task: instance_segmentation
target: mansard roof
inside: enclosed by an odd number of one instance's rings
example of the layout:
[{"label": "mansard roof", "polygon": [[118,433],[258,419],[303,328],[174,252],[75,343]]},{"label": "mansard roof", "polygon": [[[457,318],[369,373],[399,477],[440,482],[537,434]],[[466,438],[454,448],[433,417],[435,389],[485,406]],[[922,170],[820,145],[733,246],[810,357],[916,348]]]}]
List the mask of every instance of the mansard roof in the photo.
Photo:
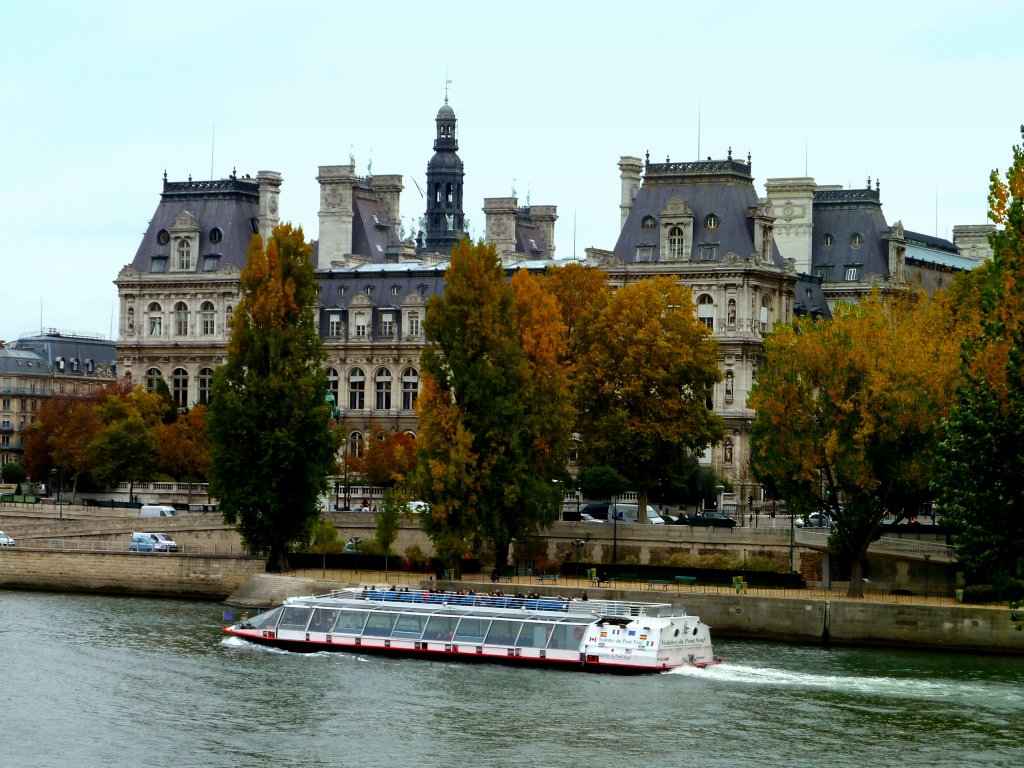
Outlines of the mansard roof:
[{"label": "mansard roof", "polygon": [[249,244],[253,234],[258,231],[259,202],[258,180],[249,177],[239,178],[233,175],[226,179],[203,181],[168,182],[165,175],[161,198],[131,265],[139,273],[152,273],[154,258],[170,258],[171,241],[160,233],[170,233],[177,218],[184,212],[191,214],[199,229],[198,251],[194,271],[201,272],[204,268],[204,256],[217,255],[219,268],[231,263],[241,270],[245,265]]},{"label": "mansard roof", "polygon": [[374,263],[397,260],[399,241],[395,234],[395,228],[389,219],[385,206],[376,193],[370,190],[371,194],[365,194],[358,186],[353,195],[352,253],[368,257]]},{"label": "mansard roof", "polygon": [[859,265],[859,275],[876,274],[885,279],[890,278],[888,256],[889,227],[882,212],[879,188],[871,189],[870,185],[863,189],[847,189],[827,188],[815,190],[813,200],[814,208],[812,242],[812,267],[815,271],[832,266],[832,274],[839,277],[846,266]]},{"label": "mansard roof", "polygon": [[[722,261],[730,251],[746,262],[755,252],[753,212],[759,205],[749,162],[733,160],[730,151],[729,159],[656,164],[646,161],[643,183],[634,201],[614,249],[615,255],[625,263],[636,263],[638,248],[651,248],[651,262],[666,261],[660,252],[661,236],[660,218],[670,205],[684,205],[692,213],[693,237],[690,262],[702,261],[701,244],[716,244],[713,257],[704,256],[703,261]],[[775,266],[784,266],[781,255],[773,243],[771,258]],[[717,227],[712,231],[705,224],[712,213],[717,219]]]},{"label": "mansard roof", "polygon": [[[116,369],[117,354],[115,342],[96,335],[71,334],[53,329],[48,329],[38,335],[21,337],[12,345],[17,349],[35,354],[65,374],[87,377],[103,374],[110,376]],[[77,360],[79,365],[74,367],[70,363]],[[60,366],[61,361],[67,362],[65,366]]]},{"label": "mansard roof", "polygon": [[24,350],[7,347],[0,347],[0,373],[10,376],[52,376],[51,368],[47,361],[34,351]]},{"label": "mansard roof", "polygon": [[416,262],[412,264],[375,264],[337,270],[317,272],[317,279],[320,285],[320,304],[327,309],[347,309],[357,297],[362,297],[375,307],[401,307],[409,296],[420,296],[425,303],[432,295],[444,295],[446,262],[433,266],[425,266]]}]

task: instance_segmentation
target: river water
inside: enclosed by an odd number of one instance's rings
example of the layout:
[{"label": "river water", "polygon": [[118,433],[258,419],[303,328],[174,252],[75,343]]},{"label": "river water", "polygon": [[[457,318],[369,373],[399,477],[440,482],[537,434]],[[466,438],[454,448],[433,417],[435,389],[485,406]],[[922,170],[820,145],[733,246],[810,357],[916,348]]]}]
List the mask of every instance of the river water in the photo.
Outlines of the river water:
[{"label": "river water", "polygon": [[717,638],[715,651],[726,660],[716,668],[626,678],[579,673],[329,653],[303,655],[257,648],[220,634],[223,607],[213,603],[0,591],[0,764],[1,768],[160,766],[501,766],[594,768],[608,766],[830,766],[1024,766],[1024,660],[1018,658],[871,649],[826,648]]}]

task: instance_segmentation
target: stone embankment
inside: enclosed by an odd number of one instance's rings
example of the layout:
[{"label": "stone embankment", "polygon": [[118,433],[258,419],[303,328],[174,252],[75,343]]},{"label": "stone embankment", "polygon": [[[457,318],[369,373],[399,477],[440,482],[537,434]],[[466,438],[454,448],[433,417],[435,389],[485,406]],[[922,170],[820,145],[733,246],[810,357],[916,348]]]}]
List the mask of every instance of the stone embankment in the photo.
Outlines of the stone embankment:
[{"label": "stone embankment", "polygon": [[[589,597],[636,602],[670,602],[698,616],[712,628],[713,636],[782,640],[815,643],[939,649],[995,653],[1024,654],[1024,631],[1017,630],[1014,617],[1024,621],[1024,611],[1013,611],[1006,607],[971,606],[955,604],[895,603],[816,596],[800,598],[704,591],[697,587],[692,590],[669,593],[635,590],[588,588]],[[257,610],[280,603],[284,598],[298,595],[321,594],[358,583],[260,574],[251,576],[245,585],[227,599],[228,604]],[[423,581],[415,585],[421,588],[469,589],[484,592],[494,588],[488,583]],[[580,597],[583,589],[530,585],[528,589],[544,594]]]}]

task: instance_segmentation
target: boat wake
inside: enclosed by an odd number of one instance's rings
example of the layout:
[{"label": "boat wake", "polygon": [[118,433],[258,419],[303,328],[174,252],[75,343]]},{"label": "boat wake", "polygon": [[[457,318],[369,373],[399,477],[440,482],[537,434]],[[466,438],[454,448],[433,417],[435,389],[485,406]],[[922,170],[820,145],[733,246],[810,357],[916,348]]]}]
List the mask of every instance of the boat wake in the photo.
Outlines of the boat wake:
[{"label": "boat wake", "polygon": [[766,667],[755,667],[736,664],[723,663],[712,667],[701,669],[686,667],[670,671],[665,674],[689,676],[719,683],[774,687],[785,687],[841,691],[853,694],[880,695],[891,698],[908,699],[935,699],[956,696],[984,696],[987,689],[983,686],[945,679],[902,678],[878,676],[831,675]]}]

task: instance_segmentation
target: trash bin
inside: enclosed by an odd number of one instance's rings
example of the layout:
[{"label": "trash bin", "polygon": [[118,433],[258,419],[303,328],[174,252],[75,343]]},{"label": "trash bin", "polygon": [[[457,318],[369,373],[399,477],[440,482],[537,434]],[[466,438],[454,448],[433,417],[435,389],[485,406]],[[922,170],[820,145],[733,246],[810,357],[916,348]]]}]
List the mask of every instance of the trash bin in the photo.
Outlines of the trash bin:
[{"label": "trash bin", "polygon": [[964,590],[960,589],[956,589],[954,593],[955,597],[957,603],[963,603]]}]

